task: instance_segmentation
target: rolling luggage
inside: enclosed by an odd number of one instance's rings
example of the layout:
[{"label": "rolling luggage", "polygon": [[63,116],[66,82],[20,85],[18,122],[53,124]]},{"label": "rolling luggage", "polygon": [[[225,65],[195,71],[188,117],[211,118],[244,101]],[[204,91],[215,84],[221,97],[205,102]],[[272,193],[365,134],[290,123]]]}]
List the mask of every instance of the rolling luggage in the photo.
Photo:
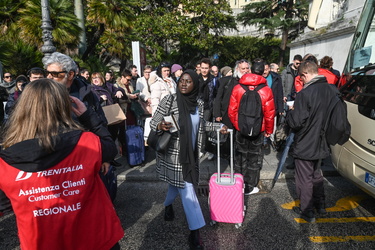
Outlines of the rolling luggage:
[{"label": "rolling luggage", "polygon": [[[209,203],[211,219],[211,225],[213,225],[217,222],[235,223],[237,229],[241,226],[244,219],[244,212],[245,208],[244,203],[244,180],[242,174],[234,174],[233,165],[233,130],[229,128],[230,134],[230,167],[231,169],[230,173],[220,173],[220,143],[218,143],[218,159],[217,163],[218,167],[218,172],[212,175],[209,182]],[[220,133],[218,129],[217,133]]]},{"label": "rolling luggage", "polygon": [[129,165],[133,166],[138,165],[140,165],[145,159],[145,153],[144,140],[143,129],[139,126],[134,126],[130,125],[132,126],[127,126],[126,132],[126,136],[127,156]]}]

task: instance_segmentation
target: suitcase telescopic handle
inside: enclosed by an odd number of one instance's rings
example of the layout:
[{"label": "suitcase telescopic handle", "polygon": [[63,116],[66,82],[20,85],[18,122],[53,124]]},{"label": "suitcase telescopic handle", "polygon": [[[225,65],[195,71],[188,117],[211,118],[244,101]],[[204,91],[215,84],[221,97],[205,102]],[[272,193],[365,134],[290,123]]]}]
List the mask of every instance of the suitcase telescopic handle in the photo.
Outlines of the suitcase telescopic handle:
[{"label": "suitcase telescopic handle", "polygon": [[[233,159],[233,129],[227,129],[227,130],[230,134],[230,183],[233,184],[234,182],[234,178]],[[217,154],[218,160],[217,158],[217,163],[218,171],[217,169],[218,177],[218,183],[221,183],[220,163],[220,130],[222,129],[217,129]]]}]

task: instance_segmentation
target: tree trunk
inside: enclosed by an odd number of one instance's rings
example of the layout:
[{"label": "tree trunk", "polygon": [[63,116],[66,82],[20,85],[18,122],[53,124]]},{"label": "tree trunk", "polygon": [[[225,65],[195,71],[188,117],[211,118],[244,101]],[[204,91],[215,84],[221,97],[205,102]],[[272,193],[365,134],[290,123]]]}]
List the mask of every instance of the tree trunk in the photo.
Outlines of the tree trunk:
[{"label": "tree trunk", "polygon": [[84,12],[82,0],[74,0],[74,12],[78,19],[78,24],[79,26],[82,30],[80,35],[79,54],[82,55],[86,50],[87,49],[86,34],[84,22],[85,22]]},{"label": "tree trunk", "polygon": [[282,37],[280,46],[279,63],[279,67],[283,67],[283,65],[285,54],[286,49],[287,45],[288,37],[289,30],[288,29],[284,29],[282,32]]},{"label": "tree trunk", "polygon": [[97,44],[98,43],[101,36],[104,33],[105,29],[104,24],[100,24],[98,30],[95,32],[93,37],[86,50],[82,56],[82,60],[85,61],[94,50]]}]

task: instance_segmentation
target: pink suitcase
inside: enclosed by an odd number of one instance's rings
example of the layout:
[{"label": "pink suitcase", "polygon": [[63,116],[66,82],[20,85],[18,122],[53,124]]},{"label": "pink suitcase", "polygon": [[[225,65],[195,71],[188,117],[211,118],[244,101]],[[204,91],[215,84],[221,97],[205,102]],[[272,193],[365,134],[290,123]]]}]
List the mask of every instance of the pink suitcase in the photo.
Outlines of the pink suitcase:
[{"label": "pink suitcase", "polygon": [[[237,228],[241,226],[244,219],[245,208],[244,203],[244,182],[242,174],[234,174],[233,165],[233,131],[231,128],[230,131],[230,151],[230,161],[231,173],[220,173],[220,145],[218,142],[218,172],[212,175],[209,182],[209,203],[211,218],[211,225],[213,225],[217,222],[235,223]],[[219,138],[218,134],[217,138]]]}]

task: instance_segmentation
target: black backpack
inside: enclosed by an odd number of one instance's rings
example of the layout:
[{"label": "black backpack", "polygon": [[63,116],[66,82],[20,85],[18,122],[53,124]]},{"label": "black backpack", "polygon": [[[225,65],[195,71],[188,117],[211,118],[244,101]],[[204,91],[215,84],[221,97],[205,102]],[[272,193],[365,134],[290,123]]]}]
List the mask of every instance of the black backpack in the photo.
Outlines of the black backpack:
[{"label": "black backpack", "polygon": [[323,128],[323,135],[325,135],[326,142],[330,145],[335,145],[337,144],[342,145],[349,140],[351,132],[351,126],[347,118],[347,108],[346,104],[342,99],[340,93],[336,93],[334,97],[331,100],[329,105],[328,114],[327,118],[325,122],[325,126]]},{"label": "black backpack", "polygon": [[245,91],[246,91],[243,95],[241,99],[238,111],[238,123],[239,131],[242,135],[254,137],[259,135],[261,131],[263,116],[262,103],[261,98],[258,92],[260,89],[266,86],[265,84],[261,84],[257,86],[254,90],[250,90],[247,85],[240,84]]}]

